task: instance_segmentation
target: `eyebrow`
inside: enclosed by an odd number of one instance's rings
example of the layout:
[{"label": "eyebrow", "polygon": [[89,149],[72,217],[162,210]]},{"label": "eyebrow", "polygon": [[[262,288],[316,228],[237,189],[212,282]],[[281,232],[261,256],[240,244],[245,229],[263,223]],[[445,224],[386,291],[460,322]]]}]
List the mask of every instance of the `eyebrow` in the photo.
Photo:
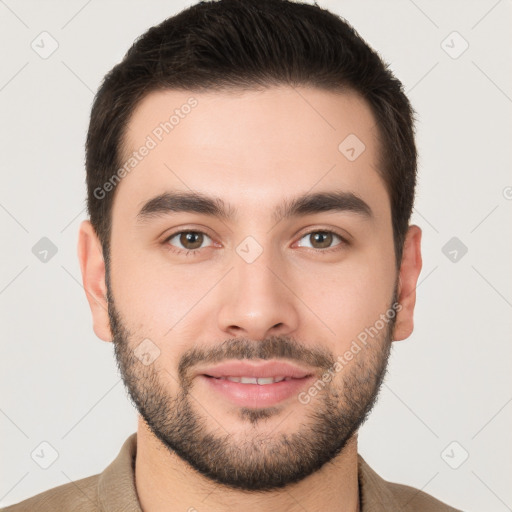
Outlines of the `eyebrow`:
[{"label": "eyebrow", "polygon": [[[182,212],[195,213],[218,218],[224,221],[234,221],[237,217],[237,209],[227,204],[219,197],[212,197],[195,191],[175,191],[163,193],[150,199],[145,202],[137,215],[137,221],[143,223],[152,219]],[[372,210],[366,202],[352,192],[342,191],[334,191],[330,192],[307,193],[291,199],[285,199],[282,204],[276,206],[272,213],[272,217],[275,222],[288,218],[305,216],[325,212],[350,212],[358,214],[369,219],[373,217]]]}]

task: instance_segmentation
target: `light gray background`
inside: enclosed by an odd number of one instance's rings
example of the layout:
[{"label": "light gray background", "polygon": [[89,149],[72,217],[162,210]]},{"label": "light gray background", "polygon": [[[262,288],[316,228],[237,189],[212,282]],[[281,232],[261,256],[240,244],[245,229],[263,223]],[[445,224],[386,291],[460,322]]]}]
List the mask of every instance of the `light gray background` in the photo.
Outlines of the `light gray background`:
[{"label": "light gray background", "polygon": [[[346,1],[322,0],[317,3],[344,16],[385,59],[403,83],[418,114],[417,139],[420,155],[420,176],[414,221],[423,228],[424,268],[419,283],[415,333],[408,340],[395,343],[389,370],[377,407],[360,432],[360,453],[386,479],[412,485],[466,511],[512,511],[511,460],[512,389],[510,332],[512,327],[511,252],[512,215],[511,136],[512,89],[510,24],[512,4],[507,0],[455,1]],[[103,471],[117,454],[126,437],[136,430],[136,414],[128,400],[114,362],[112,345],[98,340],[93,332],[76,254],[77,229],[85,214],[84,142],[93,95],[105,73],[120,60],[134,39],[150,27],[192,3],[183,1],[30,1],[0,0],[0,42],[1,168],[0,217],[2,232],[0,299],[2,328],[0,422],[1,435],[0,506],[8,505],[55,486]],[[47,60],[40,57],[30,45],[45,30],[60,46]],[[43,236],[54,242],[59,251],[44,264],[31,250]],[[455,236],[469,249],[453,263],[441,250]],[[42,442],[49,442],[59,454],[57,460],[46,470],[33,461],[30,453],[52,455]],[[451,32],[457,31],[470,47],[455,59],[465,42]],[[457,469],[451,468],[461,463],[466,451],[470,457]]]}]

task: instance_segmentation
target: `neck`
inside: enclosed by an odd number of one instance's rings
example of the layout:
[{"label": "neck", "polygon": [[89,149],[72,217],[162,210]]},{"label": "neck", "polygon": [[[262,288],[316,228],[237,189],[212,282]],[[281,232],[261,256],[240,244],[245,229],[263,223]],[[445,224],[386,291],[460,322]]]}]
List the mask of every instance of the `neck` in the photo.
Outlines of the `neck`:
[{"label": "neck", "polygon": [[357,434],[351,438],[341,453],[332,461],[324,465],[320,470],[299,482],[277,490],[264,493],[230,489],[213,482],[197,472],[177,455],[169,451],[151,432],[143,420],[139,417],[137,436],[137,449],[135,469],[136,488],[142,510],[146,512],[198,512],[226,512],[236,509],[264,512],[319,510],[326,512],[359,512],[359,497],[357,463]]}]

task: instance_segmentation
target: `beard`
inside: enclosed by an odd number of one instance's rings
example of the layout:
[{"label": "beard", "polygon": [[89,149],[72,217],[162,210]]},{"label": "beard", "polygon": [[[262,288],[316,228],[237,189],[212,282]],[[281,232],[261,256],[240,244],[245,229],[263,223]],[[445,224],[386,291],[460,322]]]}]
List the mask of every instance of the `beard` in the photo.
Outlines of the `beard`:
[{"label": "beard", "polygon": [[[213,363],[231,359],[286,359],[321,370],[321,374],[334,366],[336,359],[333,353],[326,349],[316,349],[282,336],[275,336],[259,342],[246,339],[229,339],[210,348],[201,349],[196,346],[180,355],[176,378],[164,367],[158,368],[157,361],[145,366],[133,353],[141,338],[130,333],[116,308],[110,287],[107,283],[108,310],[117,365],[132,402],[148,427],[172,455],[177,455],[200,474],[219,485],[238,490],[267,492],[298,482],[316,472],[340,453],[365,420],[376,402],[387,368],[396,316],[337,373],[309,403],[299,402],[304,409],[304,418],[293,432],[278,432],[279,422],[270,433],[258,430],[259,425],[286,412],[286,408],[269,407],[256,409],[240,407],[236,410],[240,418],[250,424],[251,429],[243,439],[234,438],[225,428],[225,433],[214,433],[211,428],[218,423],[192,394],[193,382],[190,372],[197,364]],[[168,389],[169,375],[177,381],[179,391],[173,397]],[[396,304],[396,289],[391,304]]]}]

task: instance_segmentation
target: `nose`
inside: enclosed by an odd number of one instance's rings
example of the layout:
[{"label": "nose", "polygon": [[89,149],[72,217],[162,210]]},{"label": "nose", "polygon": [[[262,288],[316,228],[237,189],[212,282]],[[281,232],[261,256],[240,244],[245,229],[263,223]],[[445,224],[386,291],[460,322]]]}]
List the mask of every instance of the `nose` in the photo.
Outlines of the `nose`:
[{"label": "nose", "polygon": [[253,263],[248,263],[236,254],[234,258],[234,268],[230,273],[219,299],[222,301],[218,315],[219,328],[232,337],[244,337],[255,340],[262,340],[269,336],[288,335],[297,330],[299,321],[298,308],[300,301],[293,290],[294,286],[283,265],[278,265],[278,259],[272,256],[271,251],[264,251]]}]

